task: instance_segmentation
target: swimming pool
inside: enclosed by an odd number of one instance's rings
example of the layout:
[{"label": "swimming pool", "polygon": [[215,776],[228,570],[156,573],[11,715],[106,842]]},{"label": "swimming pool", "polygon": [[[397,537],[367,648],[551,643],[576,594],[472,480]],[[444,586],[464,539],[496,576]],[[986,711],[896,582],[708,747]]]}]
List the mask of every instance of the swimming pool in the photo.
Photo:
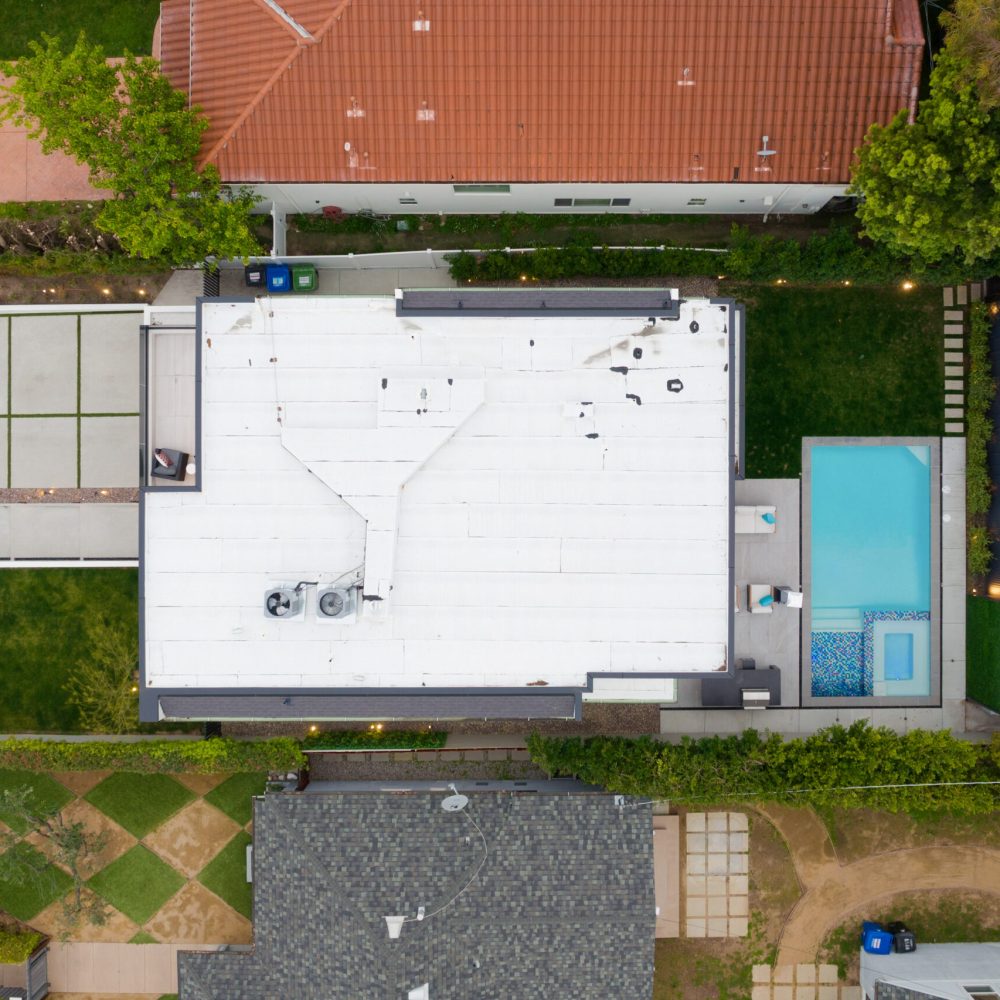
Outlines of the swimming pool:
[{"label": "swimming pool", "polygon": [[932,523],[931,492],[932,453],[929,445],[885,444],[809,444],[810,491],[811,609],[809,654],[811,695],[815,698],[922,698],[931,694]]}]

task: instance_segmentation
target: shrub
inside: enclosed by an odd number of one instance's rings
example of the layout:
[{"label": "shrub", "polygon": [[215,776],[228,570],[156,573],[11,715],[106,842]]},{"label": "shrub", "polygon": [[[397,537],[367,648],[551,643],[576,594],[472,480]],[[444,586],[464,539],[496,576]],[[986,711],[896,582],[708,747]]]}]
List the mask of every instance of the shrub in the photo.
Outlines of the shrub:
[{"label": "shrub", "polygon": [[[950,784],[1000,778],[1000,736],[990,745],[966,743],[945,731],[912,730],[904,734],[858,722],[846,729],[835,725],[804,739],[787,739],[749,729],[736,737],[683,738],[679,744],[662,743],[647,737],[636,739],[597,737],[585,740],[544,738],[533,734],[528,744],[533,759],[551,775],[572,775],[615,792],[661,798],[692,805],[719,804],[752,800],[915,813],[943,810],[967,814],[991,812],[1000,805],[999,786]],[[886,787],[891,785],[923,785],[919,787]]]},{"label": "shrub", "polygon": [[[793,283],[826,283],[847,280],[857,284],[876,285],[896,283],[907,277],[940,284],[967,280],[969,268],[954,259],[931,266],[916,258],[899,258],[883,247],[860,239],[849,225],[834,226],[827,234],[814,233],[804,245],[795,240],[753,234],[745,227],[734,225],[724,253],[710,252],[707,248],[673,247],[621,250],[596,248],[576,242],[562,247],[542,247],[533,252],[516,254],[494,249],[481,254],[461,252],[448,257],[452,276],[457,282],[514,281],[523,276],[541,281],[596,276],[615,278],[673,276],[715,276],[722,272],[732,279],[751,282],[770,282],[780,278]],[[996,263],[986,263],[980,269],[984,276]]]},{"label": "shrub", "polygon": [[425,748],[436,749],[444,746],[447,738],[447,732],[424,730],[410,730],[368,731],[337,731],[321,732],[307,737],[302,744],[303,750],[336,749],[410,749]]},{"label": "shrub", "polygon": [[14,931],[0,929],[0,964],[17,965],[27,960],[43,938],[41,934],[31,931]]},{"label": "shrub", "polygon": [[290,772],[300,769],[306,762],[296,740],[289,738],[277,738],[256,743],[219,738],[195,741],[83,742],[65,742],[11,738],[0,741],[0,769],[32,771],[78,771],[105,770],[158,773]]},{"label": "shrub", "polygon": [[988,574],[992,563],[991,534],[982,522],[991,507],[994,485],[990,480],[987,447],[993,437],[994,427],[990,416],[996,391],[989,350],[989,334],[990,320],[986,305],[980,302],[972,305],[969,312],[969,330],[968,345],[969,365],[967,399],[966,475],[967,505],[967,569],[972,576]]}]

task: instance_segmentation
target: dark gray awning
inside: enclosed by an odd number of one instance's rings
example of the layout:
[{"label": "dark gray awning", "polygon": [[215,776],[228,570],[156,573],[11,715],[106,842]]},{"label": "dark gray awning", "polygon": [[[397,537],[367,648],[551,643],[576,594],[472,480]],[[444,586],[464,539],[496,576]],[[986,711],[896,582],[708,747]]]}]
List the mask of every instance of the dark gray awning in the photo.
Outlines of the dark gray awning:
[{"label": "dark gray awning", "polygon": [[388,694],[246,694],[234,693],[164,694],[159,697],[159,705],[163,716],[170,719],[209,720],[388,720],[401,719],[424,720],[466,719],[577,719],[577,697],[571,693],[554,693]]}]

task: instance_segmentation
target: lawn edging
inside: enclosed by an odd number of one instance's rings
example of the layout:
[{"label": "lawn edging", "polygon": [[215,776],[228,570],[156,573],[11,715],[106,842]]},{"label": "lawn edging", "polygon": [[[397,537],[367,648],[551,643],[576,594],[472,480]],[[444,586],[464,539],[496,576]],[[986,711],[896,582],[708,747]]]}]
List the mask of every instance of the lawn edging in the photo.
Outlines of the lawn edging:
[{"label": "lawn edging", "polygon": [[108,770],[150,773],[183,773],[294,772],[307,764],[298,741],[287,736],[260,741],[241,741],[225,738],[197,740],[100,741],[92,740],[75,742],[15,738],[0,740],[0,769],[31,771],[93,771]]}]

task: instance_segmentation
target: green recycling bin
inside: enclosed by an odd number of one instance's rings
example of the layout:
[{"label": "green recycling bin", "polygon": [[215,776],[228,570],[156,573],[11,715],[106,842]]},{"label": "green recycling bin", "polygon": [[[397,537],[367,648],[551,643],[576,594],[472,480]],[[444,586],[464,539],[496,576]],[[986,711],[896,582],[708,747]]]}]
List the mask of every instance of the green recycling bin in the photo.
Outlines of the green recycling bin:
[{"label": "green recycling bin", "polygon": [[311,264],[296,264],[291,267],[291,277],[292,291],[295,293],[307,293],[314,292],[317,288],[317,274],[316,267]]}]

